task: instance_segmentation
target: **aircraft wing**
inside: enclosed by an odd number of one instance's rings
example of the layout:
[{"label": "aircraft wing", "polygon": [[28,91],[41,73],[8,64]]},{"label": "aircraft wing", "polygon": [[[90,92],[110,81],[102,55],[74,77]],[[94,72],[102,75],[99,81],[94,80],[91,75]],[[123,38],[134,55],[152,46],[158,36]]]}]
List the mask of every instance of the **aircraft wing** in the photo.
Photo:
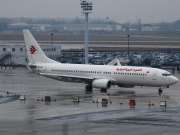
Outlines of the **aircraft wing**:
[{"label": "aircraft wing", "polygon": [[47,77],[54,77],[60,80],[66,81],[77,82],[88,82],[86,83],[91,82],[96,78],[91,77],[79,76],[65,75],[57,74],[43,73],[39,73],[39,74],[44,76]]},{"label": "aircraft wing", "polygon": [[[67,81],[67,82],[71,81],[69,82],[76,82],[91,83],[93,80],[98,79],[103,79],[105,78],[95,77],[91,77],[79,76],[65,75],[58,74],[44,73],[39,73],[39,74],[44,76],[47,77],[51,77],[52,78],[53,77],[59,80]],[[111,78],[108,79],[112,79],[110,80],[115,81]]]}]

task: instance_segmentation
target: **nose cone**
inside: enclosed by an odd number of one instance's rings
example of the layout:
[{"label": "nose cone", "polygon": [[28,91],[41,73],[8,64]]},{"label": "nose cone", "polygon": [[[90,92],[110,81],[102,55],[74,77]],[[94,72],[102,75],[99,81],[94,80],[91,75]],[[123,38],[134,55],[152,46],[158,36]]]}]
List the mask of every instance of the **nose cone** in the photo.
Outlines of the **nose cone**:
[{"label": "nose cone", "polygon": [[171,83],[174,84],[178,82],[179,81],[178,78],[177,78],[173,76],[171,79]]}]

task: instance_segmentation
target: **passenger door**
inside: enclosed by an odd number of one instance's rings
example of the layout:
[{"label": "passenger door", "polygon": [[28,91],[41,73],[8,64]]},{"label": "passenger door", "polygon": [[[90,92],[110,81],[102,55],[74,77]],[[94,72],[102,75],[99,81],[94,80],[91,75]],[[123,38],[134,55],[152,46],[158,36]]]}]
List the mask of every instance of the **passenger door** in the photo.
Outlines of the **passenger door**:
[{"label": "passenger door", "polygon": [[157,78],[157,72],[155,70],[153,73],[152,80],[156,80]]},{"label": "passenger door", "polygon": [[45,73],[47,73],[47,66],[44,66],[43,71]]}]

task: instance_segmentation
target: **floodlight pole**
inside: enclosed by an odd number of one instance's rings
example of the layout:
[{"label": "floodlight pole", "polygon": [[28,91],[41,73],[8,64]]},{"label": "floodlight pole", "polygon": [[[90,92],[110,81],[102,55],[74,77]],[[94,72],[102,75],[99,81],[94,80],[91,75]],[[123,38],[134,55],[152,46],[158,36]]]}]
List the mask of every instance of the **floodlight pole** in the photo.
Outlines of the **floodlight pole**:
[{"label": "floodlight pole", "polygon": [[51,33],[51,37],[52,45],[53,47],[53,33]]},{"label": "floodlight pole", "polygon": [[88,44],[89,38],[88,25],[88,13],[85,13],[85,47],[84,45],[85,53],[85,64],[86,64],[90,63],[87,61],[89,61],[88,56]]},{"label": "floodlight pole", "polygon": [[128,59],[129,57],[129,36],[131,35],[127,35],[128,37]]},{"label": "floodlight pole", "polygon": [[[53,33],[51,33],[52,46],[53,46]],[[53,59],[54,59],[54,52],[53,52]],[[53,48],[54,49],[54,48]],[[52,51],[52,50],[51,51]],[[54,51],[54,50],[53,50]]]},{"label": "floodlight pole", "polygon": [[88,35],[89,37],[88,28],[88,14],[92,12],[92,6],[93,8],[92,3],[92,1],[88,0],[80,0],[81,4],[81,13],[85,14],[85,44],[84,48],[85,52],[85,58],[84,56],[85,61],[85,65],[86,64],[90,63],[88,61],[88,44],[89,40]]}]

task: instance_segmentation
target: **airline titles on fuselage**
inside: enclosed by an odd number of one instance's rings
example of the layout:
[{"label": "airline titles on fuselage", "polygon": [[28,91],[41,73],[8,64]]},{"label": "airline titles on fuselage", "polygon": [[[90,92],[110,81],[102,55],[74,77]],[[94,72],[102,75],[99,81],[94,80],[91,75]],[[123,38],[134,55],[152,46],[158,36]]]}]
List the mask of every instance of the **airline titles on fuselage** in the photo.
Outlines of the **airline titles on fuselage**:
[{"label": "airline titles on fuselage", "polygon": [[116,68],[116,71],[132,71],[137,72],[142,71],[142,69],[138,69],[128,68]]}]

